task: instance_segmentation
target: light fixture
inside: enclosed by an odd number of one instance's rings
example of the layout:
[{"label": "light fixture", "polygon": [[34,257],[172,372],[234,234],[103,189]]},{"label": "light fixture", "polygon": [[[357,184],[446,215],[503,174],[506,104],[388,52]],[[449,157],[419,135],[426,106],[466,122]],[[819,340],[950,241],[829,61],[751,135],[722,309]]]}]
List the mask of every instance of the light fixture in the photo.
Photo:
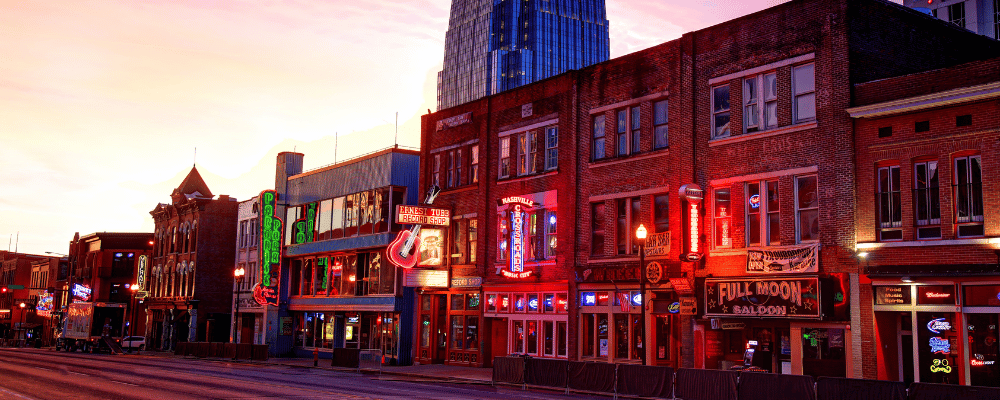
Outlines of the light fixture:
[{"label": "light fixture", "polygon": [[644,225],[640,224],[636,231],[636,238],[642,240],[646,239],[647,235],[647,231]]},{"label": "light fixture", "polygon": [[911,283],[915,281],[911,278],[912,277],[907,276],[903,276],[901,279],[901,281],[907,283]]},{"label": "light fixture", "polygon": [[857,256],[862,259],[866,259],[869,254],[868,252],[863,252],[865,251],[857,253]]}]

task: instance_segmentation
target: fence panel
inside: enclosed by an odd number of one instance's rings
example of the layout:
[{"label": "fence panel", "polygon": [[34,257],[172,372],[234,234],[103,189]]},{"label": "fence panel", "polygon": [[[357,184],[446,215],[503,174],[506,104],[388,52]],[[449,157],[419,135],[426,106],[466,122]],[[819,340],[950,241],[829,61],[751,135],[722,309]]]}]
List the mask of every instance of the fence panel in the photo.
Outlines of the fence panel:
[{"label": "fence panel", "polygon": [[738,400],[816,400],[816,395],[814,381],[811,376],[791,375],[751,372],[741,372],[739,377],[738,392]]},{"label": "fence panel", "polygon": [[187,342],[179,342],[175,344],[174,354],[177,355],[184,355],[188,354],[186,352]]},{"label": "fence panel", "polygon": [[673,378],[674,372],[673,368],[667,367],[649,366],[625,364],[620,364],[618,367],[617,393],[620,394],[644,397],[653,397],[668,398],[673,397]]},{"label": "fence panel", "polygon": [[359,370],[376,370],[381,371],[382,361],[382,351],[379,349],[364,349],[360,350],[358,358],[359,362],[358,367]]},{"label": "fence panel", "polygon": [[909,389],[909,400],[952,400],[956,399],[967,400],[1000,400],[1000,388],[989,387],[967,386],[944,384],[918,383],[912,383]]},{"label": "fence panel", "polygon": [[552,387],[557,387],[562,388],[567,386],[567,376],[568,360],[560,360],[537,358],[527,358],[525,366],[525,384]]},{"label": "fence panel", "polygon": [[677,370],[675,394],[676,398],[687,400],[737,400],[737,384],[739,371],[688,369],[682,369]]},{"label": "fence panel", "polygon": [[359,368],[359,359],[360,349],[333,348],[332,366],[348,368]]},{"label": "fence panel", "polygon": [[509,356],[505,357],[495,357],[493,363],[492,378],[493,382],[520,384],[524,384],[525,366],[525,358],[520,356]]},{"label": "fence panel", "polygon": [[817,400],[907,400],[906,387],[903,382],[870,380],[844,378],[819,377],[816,381]]},{"label": "fence panel", "polygon": [[614,392],[615,388],[615,364],[591,362],[569,362],[568,387],[572,389],[596,392]]},{"label": "fence panel", "polygon": [[268,352],[268,345],[252,345],[252,351],[251,360],[264,361],[268,360],[269,355]]}]

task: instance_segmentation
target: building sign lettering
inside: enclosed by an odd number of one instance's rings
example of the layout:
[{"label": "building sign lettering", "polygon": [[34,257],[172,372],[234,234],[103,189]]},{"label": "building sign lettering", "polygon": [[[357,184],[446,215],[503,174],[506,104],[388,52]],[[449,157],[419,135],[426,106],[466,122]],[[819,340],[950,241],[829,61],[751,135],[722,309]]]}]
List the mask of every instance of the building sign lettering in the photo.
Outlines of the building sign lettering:
[{"label": "building sign lettering", "polygon": [[463,125],[471,122],[472,112],[466,112],[468,113],[461,114],[447,118],[442,119],[436,122],[436,131],[440,131],[454,127]]},{"label": "building sign lettering", "polygon": [[645,257],[656,256],[664,256],[669,255],[670,251],[671,240],[670,231],[647,235],[645,246]]},{"label": "building sign lettering", "polygon": [[906,305],[911,304],[910,286],[874,286],[875,296],[875,305],[895,305],[904,304]]},{"label": "building sign lettering", "polygon": [[417,224],[439,226],[447,226],[450,224],[451,214],[450,210],[446,209],[435,208],[416,206],[398,205],[397,210],[396,223],[401,224]]},{"label": "building sign lettering", "polygon": [[686,210],[683,217],[684,247],[681,257],[682,261],[697,261],[701,258],[700,237],[701,222],[700,211],[701,203],[704,197],[704,192],[697,184],[685,184],[680,189],[680,196]]},{"label": "building sign lettering", "polygon": [[705,311],[706,316],[753,317],[789,317],[820,318],[819,287],[818,277],[806,277],[804,278],[776,279],[719,279],[707,278],[705,284]]},{"label": "building sign lettering", "polygon": [[819,243],[809,245],[803,245],[772,247],[765,249],[747,249],[747,263],[746,272],[751,273],[766,273],[770,274],[791,273],[818,273]]},{"label": "building sign lettering", "polygon": [[260,305],[278,305],[278,290],[280,278],[280,256],[283,230],[282,221],[277,215],[276,207],[277,193],[273,190],[263,190],[259,196],[261,207],[260,213],[261,223],[260,248],[259,255],[261,270],[261,282],[253,288],[253,297]]}]

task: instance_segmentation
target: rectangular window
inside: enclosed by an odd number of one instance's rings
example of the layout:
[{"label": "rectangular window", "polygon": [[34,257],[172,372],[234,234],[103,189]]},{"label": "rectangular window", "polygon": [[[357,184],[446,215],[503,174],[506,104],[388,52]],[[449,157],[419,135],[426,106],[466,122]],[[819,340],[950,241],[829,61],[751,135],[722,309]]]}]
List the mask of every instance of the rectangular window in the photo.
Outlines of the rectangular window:
[{"label": "rectangular window", "polygon": [[625,359],[629,357],[629,321],[629,314],[614,314],[615,336],[615,358]]},{"label": "rectangular window", "polygon": [[745,208],[746,212],[746,239],[748,247],[761,246],[761,203],[760,182],[747,183],[746,194],[747,203]]},{"label": "rectangular window", "polygon": [[593,124],[592,129],[593,133],[592,154],[592,159],[596,161],[605,157],[605,115],[597,115],[593,117]]},{"label": "rectangular window", "polygon": [[732,225],[731,196],[730,189],[726,188],[719,188],[714,191],[714,225],[715,247],[720,248],[732,248]]},{"label": "rectangular window", "polygon": [[455,152],[455,170],[454,174],[455,180],[455,186],[460,186],[464,184],[462,172],[463,160],[463,154],[462,149],[457,149]]},{"label": "rectangular window", "polygon": [[878,169],[878,189],[877,198],[879,214],[879,240],[902,240],[902,234],[900,180],[900,175],[899,166],[887,166]]},{"label": "rectangular window", "polygon": [[478,235],[478,222],[476,218],[468,219],[469,228],[468,229],[469,256],[468,254],[469,263],[476,263],[476,258]]},{"label": "rectangular window", "polygon": [[372,192],[366,191],[357,194],[358,202],[358,212],[359,224],[358,235],[366,235],[372,233],[372,218],[373,214],[372,209],[372,205],[370,201]]},{"label": "rectangular window", "polygon": [[433,160],[433,168],[432,181],[433,185],[440,186],[440,173],[441,163],[440,154],[435,154]]},{"label": "rectangular window", "polygon": [[777,97],[776,76],[774,72],[745,79],[743,96],[744,106],[744,133],[750,133],[773,128],[777,126],[776,110],[777,106]]},{"label": "rectangular window", "polygon": [[956,158],[954,163],[955,167],[955,193],[957,232],[958,237],[966,237],[983,236],[984,232],[983,223],[984,219],[983,211],[982,181],[981,176],[982,172],[980,156],[976,155]]},{"label": "rectangular window", "polygon": [[527,138],[527,167],[526,174],[532,174],[537,172],[538,162],[538,131],[531,131],[526,134]]},{"label": "rectangular window", "polygon": [[478,183],[479,179],[478,178],[479,152],[478,146],[472,146],[471,149],[470,172],[470,183]]},{"label": "rectangular window", "polygon": [[517,136],[517,158],[518,164],[517,175],[523,175],[527,174],[529,170],[528,163],[528,147],[529,147],[527,142],[528,138],[528,134],[521,134]]},{"label": "rectangular window", "polygon": [[664,148],[668,146],[668,100],[664,100],[653,103],[654,145],[654,149]]},{"label": "rectangular window", "polygon": [[548,170],[556,169],[558,165],[558,129],[555,127],[549,127],[545,129],[545,169]]},{"label": "rectangular window", "polygon": [[792,87],[794,95],[793,98],[793,108],[794,122],[797,123],[816,119],[815,91],[814,64],[806,64],[792,68],[793,78]]},{"label": "rectangular window", "polygon": [[669,195],[658,195],[654,197],[654,233],[661,233],[669,231]]},{"label": "rectangular window", "polygon": [[319,208],[319,215],[316,221],[317,225],[316,230],[318,234],[317,240],[324,240],[329,239],[330,224],[332,209],[332,199],[328,199],[321,202]]},{"label": "rectangular window", "polygon": [[510,136],[499,139],[500,141],[499,178],[506,178],[510,176]]},{"label": "rectangular window", "polygon": [[819,240],[818,205],[817,177],[814,175],[810,176],[800,176],[795,178],[796,186],[795,200],[796,208],[797,243],[808,242],[814,242]]},{"label": "rectangular window", "polygon": [[914,202],[917,231],[917,239],[936,239],[941,237],[938,170],[936,161],[915,162],[914,171]]},{"label": "rectangular window", "polygon": [[330,238],[335,239],[344,237],[344,227],[345,197],[338,197],[333,199],[333,203],[330,220],[331,228]]},{"label": "rectangular window", "polygon": [[730,136],[730,124],[729,85],[721,85],[713,88],[712,103],[712,129],[712,139],[721,138]]},{"label": "rectangular window", "polygon": [[767,192],[766,203],[765,202],[767,216],[765,229],[766,235],[765,241],[771,245],[781,245],[780,224],[780,212],[778,185],[778,181],[766,181]]},{"label": "rectangular window", "polygon": [[948,12],[948,21],[962,28],[966,28],[965,15],[964,1],[947,6]]},{"label": "rectangular window", "polygon": [[557,223],[556,213],[553,211],[546,211],[544,220],[545,230],[545,258],[549,259],[555,257],[556,252],[557,238],[556,234],[557,232]]},{"label": "rectangular window", "polygon": [[465,254],[464,241],[466,238],[465,233],[462,228],[466,224],[463,224],[461,219],[457,220],[453,220],[451,224],[451,235],[452,243],[450,256],[453,264],[465,264]]},{"label": "rectangular window", "polygon": [[456,168],[455,152],[450,150],[447,154],[447,159],[448,165],[447,164],[446,182],[446,188],[456,187],[455,176],[455,166]]},{"label": "rectangular window", "polygon": [[617,111],[616,135],[617,139],[616,144],[616,155],[621,156],[629,154],[628,129],[628,111],[625,109]]},{"label": "rectangular window", "polygon": [[630,112],[631,126],[630,138],[631,142],[631,153],[639,153],[641,144],[640,141],[641,121],[640,117],[641,115],[639,105],[631,108]]},{"label": "rectangular window", "polygon": [[359,211],[358,194],[353,194],[346,197],[345,210],[345,237],[357,236],[359,217],[358,215]]},{"label": "rectangular window", "polygon": [[452,344],[451,348],[456,350],[460,350],[464,348],[464,316],[459,315],[457,316],[452,316],[452,329],[451,333],[452,339]]},{"label": "rectangular window", "polygon": [[993,18],[994,38],[1000,39],[1000,1],[994,0],[993,5]]},{"label": "rectangular window", "polygon": [[638,227],[641,219],[641,203],[640,198],[632,198],[630,199],[620,199],[616,200],[617,210],[616,238],[617,254],[638,254],[638,243],[632,239],[634,230]]},{"label": "rectangular window", "polygon": [[388,232],[388,223],[390,214],[389,193],[389,188],[383,188],[373,191],[372,197],[372,201],[374,213],[373,218],[373,232],[376,233]]},{"label": "rectangular window", "polygon": [[605,237],[605,203],[595,203],[591,205],[591,226],[592,230],[591,241],[591,255],[598,256],[604,255]]}]

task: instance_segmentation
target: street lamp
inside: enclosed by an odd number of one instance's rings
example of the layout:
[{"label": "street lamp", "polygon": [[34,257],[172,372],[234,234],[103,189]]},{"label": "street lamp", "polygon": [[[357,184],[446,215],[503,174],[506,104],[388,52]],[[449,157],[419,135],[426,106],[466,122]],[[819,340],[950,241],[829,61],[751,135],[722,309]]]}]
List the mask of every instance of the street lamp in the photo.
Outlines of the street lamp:
[{"label": "street lamp", "polygon": [[639,244],[639,269],[641,310],[641,338],[643,347],[640,354],[642,365],[646,365],[646,354],[648,343],[646,336],[646,278],[644,256],[645,250],[644,250],[647,234],[646,228],[641,223],[635,234]]},{"label": "street lamp", "polygon": [[[26,304],[22,301],[19,305],[19,306],[21,310],[20,312],[21,316],[20,331],[23,332],[24,330],[24,326],[25,310]],[[23,333],[19,333],[19,339],[22,334],[23,336]],[[20,340],[19,340],[18,344],[20,347]]]},{"label": "street lamp", "polygon": [[[240,287],[242,280],[245,275],[245,270],[242,266],[233,271],[236,284],[235,297],[235,308],[233,328],[232,343],[237,343],[237,331],[239,324],[240,320],[239,315],[239,311],[240,301],[239,296],[242,292],[241,293]],[[234,357],[235,360],[235,354]]]},{"label": "street lamp", "polygon": [[131,321],[129,327],[129,349],[130,353],[135,339],[131,337],[134,336],[134,327],[136,316],[136,307],[135,303],[136,299],[136,293],[139,288],[139,284],[133,284],[130,286],[131,294],[131,302],[132,316]]}]

